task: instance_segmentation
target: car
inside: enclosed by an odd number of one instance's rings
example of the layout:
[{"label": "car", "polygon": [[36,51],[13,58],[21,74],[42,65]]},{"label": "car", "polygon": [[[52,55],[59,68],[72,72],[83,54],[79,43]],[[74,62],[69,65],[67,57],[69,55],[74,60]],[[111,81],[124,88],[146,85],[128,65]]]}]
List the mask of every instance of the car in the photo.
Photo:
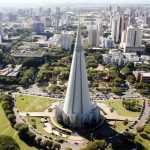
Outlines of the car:
[{"label": "car", "polygon": [[127,131],[129,131],[129,129],[124,130]]},{"label": "car", "polygon": [[48,138],[48,136],[44,135],[45,138]]},{"label": "car", "polygon": [[74,142],[74,144],[78,145],[79,143],[78,142]]},{"label": "car", "polygon": [[132,129],[134,127],[130,126],[129,125],[129,129]]}]

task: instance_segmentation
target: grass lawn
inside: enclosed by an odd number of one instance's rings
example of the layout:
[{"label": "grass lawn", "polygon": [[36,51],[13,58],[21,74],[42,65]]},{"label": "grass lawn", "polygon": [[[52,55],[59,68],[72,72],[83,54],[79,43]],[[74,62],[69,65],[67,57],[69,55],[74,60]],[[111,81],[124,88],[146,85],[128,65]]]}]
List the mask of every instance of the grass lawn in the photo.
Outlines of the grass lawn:
[{"label": "grass lawn", "polygon": [[[139,112],[134,112],[126,110],[122,105],[122,100],[107,100],[109,101],[105,101],[101,102],[107,104],[110,108],[114,108],[118,115],[124,116],[135,117],[139,116]],[[141,105],[142,104],[142,100],[140,100]]]},{"label": "grass lawn", "polygon": [[136,136],[136,140],[135,141],[139,142],[143,147],[144,145],[145,150],[149,150],[150,148],[150,141],[147,140],[142,138],[141,136]]},{"label": "grass lawn", "polygon": [[[45,135],[51,136],[49,135],[50,134],[46,132],[43,128],[43,123],[41,122],[41,118],[39,117],[29,117],[29,120],[26,116],[25,118],[30,124],[31,125],[36,124],[36,129],[41,133]],[[34,120],[35,120],[35,122],[31,121]]]},{"label": "grass lawn", "polygon": [[119,132],[123,131],[132,123],[130,122],[126,125],[123,124],[123,121],[116,121],[116,125],[115,123],[116,127],[115,130]]},{"label": "grass lawn", "polygon": [[49,106],[52,102],[56,101],[56,100],[44,97],[36,96],[27,95],[19,94],[20,95],[16,95],[16,104],[19,111],[24,112],[38,112],[42,111]]},{"label": "grass lawn", "polygon": [[1,106],[1,102],[0,105],[0,121],[1,119],[0,124],[0,134],[3,135],[8,135],[14,138],[15,140],[19,145],[21,150],[38,150],[34,147],[30,147],[21,140],[20,139],[16,131],[16,130],[11,127],[9,122],[6,117]]},{"label": "grass lawn", "polygon": [[[41,133],[45,135],[49,136],[55,139],[55,138],[58,139],[64,139],[62,137],[58,136],[57,136],[50,134],[43,129],[43,123],[41,122],[41,118],[39,117],[29,117],[29,119],[26,117],[24,118],[28,121],[29,121],[30,125],[36,124],[34,125],[36,125],[36,129]],[[34,121],[33,122],[33,120],[34,120]]]}]

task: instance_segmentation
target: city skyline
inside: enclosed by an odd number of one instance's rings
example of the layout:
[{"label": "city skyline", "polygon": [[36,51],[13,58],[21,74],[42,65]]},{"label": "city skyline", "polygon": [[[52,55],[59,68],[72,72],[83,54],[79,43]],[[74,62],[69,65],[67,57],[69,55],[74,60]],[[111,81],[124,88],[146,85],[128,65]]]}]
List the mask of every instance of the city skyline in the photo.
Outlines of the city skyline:
[{"label": "city skyline", "polygon": [[150,2],[147,0],[128,1],[110,0],[103,1],[95,0],[71,0],[73,1],[65,0],[0,0],[0,116],[1,120],[0,135],[0,150],[6,150],[10,148],[14,150],[36,150],[40,149],[67,150],[94,150],[101,149],[121,150],[126,149],[131,150],[136,149],[143,150],[149,149],[150,109],[150,6]]}]

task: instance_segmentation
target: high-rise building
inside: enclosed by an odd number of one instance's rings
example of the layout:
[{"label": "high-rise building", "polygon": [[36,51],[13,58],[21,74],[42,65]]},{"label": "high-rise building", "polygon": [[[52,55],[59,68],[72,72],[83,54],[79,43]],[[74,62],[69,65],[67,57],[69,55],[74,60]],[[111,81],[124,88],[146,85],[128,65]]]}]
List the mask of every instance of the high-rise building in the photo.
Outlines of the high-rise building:
[{"label": "high-rise building", "polygon": [[142,45],[142,37],[143,29],[138,27],[129,26],[127,29],[126,42],[124,45],[124,51],[127,52],[131,52],[129,53],[133,52],[137,52],[142,53],[145,51],[145,47],[143,46]]},{"label": "high-rise building", "polygon": [[100,30],[93,28],[93,24],[92,24],[88,31],[88,41],[89,47],[92,47],[90,48],[95,47],[99,47],[100,43]]},{"label": "high-rise building", "polygon": [[130,17],[129,20],[129,25],[137,25],[137,21],[136,21],[135,17]]},{"label": "high-rise building", "polygon": [[44,31],[44,24],[41,22],[34,22],[33,25],[33,32],[35,32],[39,34],[39,33],[43,33]]},{"label": "high-rise building", "polygon": [[125,30],[126,31],[127,30],[128,22],[129,21],[127,16],[119,16],[117,19],[117,29],[116,33],[117,31],[116,35],[117,33],[116,38],[116,42],[121,42],[122,31]]},{"label": "high-rise building", "polygon": [[17,15],[12,13],[9,13],[8,16],[9,21],[11,22],[12,21],[16,21],[17,19]]},{"label": "high-rise building", "polygon": [[48,8],[45,13],[46,17],[50,17],[51,15],[51,8]]},{"label": "high-rise building", "polygon": [[150,16],[146,17],[145,23],[149,26],[150,26]]},{"label": "high-rise building", "polygon": [[61,11],[59,7],[56,7],[56,17],[59,19],[61,19]]},{"label": "high-rise building", "polygon": [[122,32],[124,29],[126,32],[129,21],[129,18],[128,17],[124,15],[125,16],[119,16],[121,15],[118,16],[112,20],[112,34],[111,32],[112,36],[112,40],[113,38],[114,42],[119,43],[121,42]]},{"label": "high-rise building", "polygon": [[104,39],[104,48],[109,49],[109,48],[113,48],[114,44],[114,42],[110,36],[108,36],[108,37]]},{"label": "high-rise building", "polygon": [[101,36],[103,32],[103,28],[102,19],[100,18],[100,14],[98,14],[97,23],[97,28],[100,33]]},{"label": "high-rise building", "polygon": [[77,34],[75,46],[73,56],[70,73],[68,85],[65,100],[63,105],[57,106],[55,110],[56,114],[57,121],[60,120],[64,124],[73,128],[84,128],[85,125],[93,125],[91,124],[97,125],[100,119],[100,111],[99,107],[95,104],[94,105],[90,99],[88,83],[87,77],[86,66],[84,55],[84,51],[82,45],[82,40],[81,35],[80,26],[79,26]]},{"label": "high-rise building", "polygon": [[125,43],[126,43],[126,37],[127,31],[123,30],[122,32],[121,39],[120,47],[123,48]]},{"label": "high-rise building", "polygon": [[40,16],[37,15],[33,17],[33,21],[35,22],[39,22],[40,20]]},{"label": "high-rise building", "polygon": [[111,35],[114,42],[116,42],[117,30],[117,20],[118,19],[114,18],[112,20],[112,26]]},{"label": "high-rise building", "polygon": [[44,26],[47,27],[51,27],[52,26],[52,22],[51,18],[47,17],[46,17],[44,21]]},{"label": "high-rise building", "polygon": [[137,27],[129,26],[127,29],[126,44],[126,46],[133,47],[141,47],[142,39],[142,37],[143,29]]},{"label": "high-rise building", "polygon": [[122,16],[118,16],[117,19],[117,25],[116,38],[116,42],[120,42],[121,40],[122,27],[123,19],[122,21]]},{"label": "high-rise building", "polygon": [[72,42],[72,32],[70,31],[63,31],[61,34],[61,40],[60,38],[61,47],[65,50],[71,50]]}]

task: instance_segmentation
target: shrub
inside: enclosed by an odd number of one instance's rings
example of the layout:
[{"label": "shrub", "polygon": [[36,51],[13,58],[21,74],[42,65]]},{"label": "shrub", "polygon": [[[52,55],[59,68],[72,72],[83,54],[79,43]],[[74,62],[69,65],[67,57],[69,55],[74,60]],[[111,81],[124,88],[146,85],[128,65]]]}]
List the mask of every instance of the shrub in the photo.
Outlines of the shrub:
[{"label": "shrub", "polygon": [[139,126],[136,128],[137,133],[138,132],[139,133],[143,132],[144,128],[145,127]]},{"label": "shrub", "polygon": [[129,119],[125,119],[123,122],[124,125],[127,125],[129,121],[127,120]]}]

